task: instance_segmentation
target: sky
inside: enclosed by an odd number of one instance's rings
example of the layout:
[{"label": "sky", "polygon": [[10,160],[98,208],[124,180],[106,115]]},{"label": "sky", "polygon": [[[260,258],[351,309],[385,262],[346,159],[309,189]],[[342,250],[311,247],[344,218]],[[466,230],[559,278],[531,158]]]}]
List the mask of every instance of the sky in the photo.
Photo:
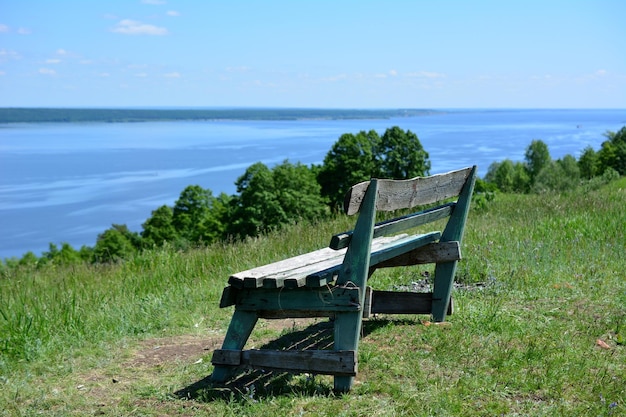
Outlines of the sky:
[{"label": "sky", "polygon": [[622,0],[472,0],[358,0],[221,0],[0,0],[0,107],[288,107],[311,108],[626,108],[626,1]]}]

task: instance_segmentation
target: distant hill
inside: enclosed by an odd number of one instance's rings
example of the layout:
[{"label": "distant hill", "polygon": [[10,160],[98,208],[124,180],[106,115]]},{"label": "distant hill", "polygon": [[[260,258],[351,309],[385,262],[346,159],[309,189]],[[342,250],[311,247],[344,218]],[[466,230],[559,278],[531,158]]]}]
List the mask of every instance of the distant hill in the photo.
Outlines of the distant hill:
[{"label": "distant hill", "polygon": [[321,109],[287,108],[246,108],[224,109],[104,109],[70,108],[0,108],[0,124],[13,123],[59,123],[82,122],[107,122],[111,123],[186,120],[287,120],[310,119],[363,119],[420,116],[440,112],[435,110],[421,109]]}]

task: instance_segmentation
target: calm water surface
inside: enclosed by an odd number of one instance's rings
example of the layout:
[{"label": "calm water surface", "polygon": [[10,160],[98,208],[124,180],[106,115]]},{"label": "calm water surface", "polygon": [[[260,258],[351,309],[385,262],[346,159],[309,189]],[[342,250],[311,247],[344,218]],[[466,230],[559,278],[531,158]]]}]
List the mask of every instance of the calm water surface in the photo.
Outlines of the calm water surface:
[{"label": "calm water surface", "polygon": [[508,111],[459,111],[427,116],[379,120],[232,121],[54,124],[28,124],[0,125],[0,259],[23,254],[30,250],[39,255],[48,248],[48,244],[66,242],[77,248],[83,245],[93,246],[98,235],[113,223],[126,224],[137,232],[153,210],[164,204],[172,205],[186,185],[197,184],[215,193],[235,194],[234,182],[253,163],[261,161],[270,166],[285,160],[307,164],[322,162],[325,155],[341,134],[373,129],[382,134],[386,128],[396,125],[416,133],[430,157],[433,174],[475,164],[479,165],[479,175],[483,176],[492,162],[508,158],[522,161],[526,146],[535,138],[547,142],[553,159],[571,154],[577,157],[587,145],[598,150],[607,130],[616,131],[626,124],[626,110],[512,110]]}]

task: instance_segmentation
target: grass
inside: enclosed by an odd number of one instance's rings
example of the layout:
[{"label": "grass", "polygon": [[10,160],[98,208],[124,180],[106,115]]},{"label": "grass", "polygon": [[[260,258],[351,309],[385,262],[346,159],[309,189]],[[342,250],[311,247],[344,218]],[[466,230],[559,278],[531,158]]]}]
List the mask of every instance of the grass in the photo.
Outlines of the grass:
[{"label": "grass", "polygon": [[[455,310],[448,326],[429,325],[427,316],[379,317],[366,321],[359,353],[359,375],[351,393],[335,397],[330,376],[266,374],[254,372],[243,375],[237,391],[207,385],[212,350],[219,347],[232,311],[216,307],[228,274],[327,245],[330,234],[351,228],[351,221],[341,218],[314,226],[298,225],[269,237],[180,253],[165,249],[140,255],[123,264],[108,266],[80,266],[22,270],[0,277],[0,405],[1,416],[59,415],[113,415],[156,416],[166,415],[255,416],[295,415],[372,416],[481,416],[626,415],[626,279],[626,235],[626,179],[594,191],[576,192],[566,195],[501,195],[486,208],[470,212],[457,278],[464,284],[454,292]],[[325,322],[290,321],[283,330],[274,322],[263,322],[253,334],[250,345],[289,343],[316,330],[315,337],[324,338]],[[421,280],[425,267],[380,270],[371,278],[372,285],[383,290]]]}]

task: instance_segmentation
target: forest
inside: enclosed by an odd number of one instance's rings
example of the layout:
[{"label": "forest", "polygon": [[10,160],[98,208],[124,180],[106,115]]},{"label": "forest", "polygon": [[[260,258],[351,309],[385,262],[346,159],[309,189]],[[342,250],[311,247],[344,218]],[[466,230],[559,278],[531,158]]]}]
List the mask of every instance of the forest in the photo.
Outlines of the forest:
[{"label": "forest", "polygon": [[200,109],[196,108],[186,109],[102,109],[79,108],[72,109],[64,108],[0,108],[0,124],[13,123],[57,123],[80,122],[105,122],[110,123],[133,122],[189,120],[286,120],[309,119],[385,119],[393,117],[407,117],[438,113],[434,110],[418,109],[376,109],[372,110],[362,109],[309,109],[287,108],[236,108]]},{"label": "forest", "polygon": [[[286,160],[270,168],[261,162],[251,165],[236,181],[236,193],[213,195],[212,191],[199,185],[188,185],[172,206],[164,205],[155,209],[144,223],[140,232],[131,231],[125,224],[115,224],[98,235],[95,247],[84,246],[77,250],[67,243],[56,244],[50,243],[49,250],[38,256],[30,251],[21,258],[5,259],[0,265],[0,274],[5,274],[16,268],[40,268],[50,265],[65,265],[83,262],[94,263],[108,263],[121,261],[139,252],[167,246],[175,250],[184,250],[220,242],[238,241],[259,236],[286,226],[303,222],[314,223],[338,215],[347,187],[373,177],[402,179],[429,175],[431,167],[428,153],[423,147],[415,133],[395,126],[386,130],[382,136],[373,130],[342,134],[328,152],[322,164],[308,166]],[[541,140],[533,140],[526,149],[524,162],[507,160],[493,162],[484,178],[477,181],[472,205],[478,210],[492,202],[501,193],[565,193],[581,187],[595,189],[626,174],[626,125],[617,132],[609,131],[605,133],[606,139],[598,150],[588,147],[583,150],[578,158],[570,154],[556,160],[551,157],[547,144]]]}]

